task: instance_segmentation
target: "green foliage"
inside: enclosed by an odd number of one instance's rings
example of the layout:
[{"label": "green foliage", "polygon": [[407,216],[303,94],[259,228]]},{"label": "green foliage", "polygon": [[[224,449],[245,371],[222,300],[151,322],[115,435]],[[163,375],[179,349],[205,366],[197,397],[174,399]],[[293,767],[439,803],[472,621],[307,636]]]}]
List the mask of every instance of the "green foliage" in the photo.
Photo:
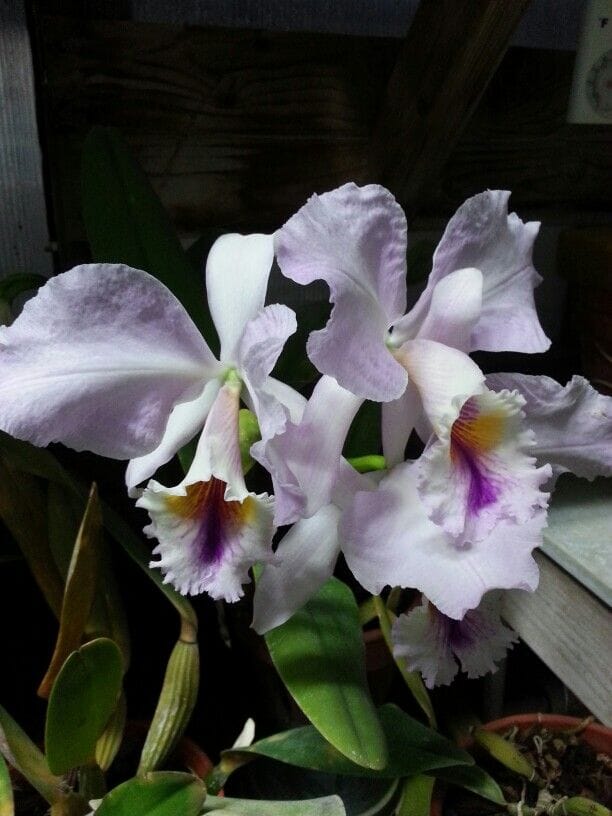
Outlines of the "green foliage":
[{"label": "green foliage", "polygon": [[414,719],[392,704],[386,704],[379,709],[379,718],[388,748],[388,760],[385,766],[377,769],[365,767],[352,761],[326,741],[314,727],[308,726],[290,730],[261,740],[246,749],[224,751],[222,762],[235,756],[263,756],[296,766],[329,773],[374,778],[386,778],[391,779],[419,774],[437,769],[462,765],[473,765],[473,758],[437,732]]},{"label": "green foliage", "polygon": [[500,788],[493,778],[483,770],[474,765],[468,766],[451,767],[435,771],[435,777],[450,784],[457,785],[473,792],[497,804],[504,805],[506,800]]},{"label": "green foliage", "polygon": [[108,793],[103,799],[96,812],[96,816],[180,816],[198,816],[201,812],[206,794],[205,787],[201,780],[190,774],[170,772],[157,772],[134,778],[120,785]]},{"label": "green foliage", "polygon": [[216,335],[206,303],[203,273],[196,271],[182,247],[168,216],[145,174],[132,155],[119,132],[112,128],[95,127],[89,134],[83,147],[82,166],[82,200],[85,225],[94,261],[122,263],[148,272],[167,286],[183,304],[210,345],[216,344]]},{"label": "green foliage", "polygon": [[0,749],[4,756],[11,765],[18,770],[49,804],[59,801],[61,793],[62,780],[51,771],[44,755],[2,706],[0,706]]},{"label": "green foliage", "polygon": [[341,800],[336,796],[330,796],[311,800],[281,801],[244,800],[208,797],[204,805],[203,813],[221,812],[225,816],[345,816],[346,813]]},{"label": "green foliage", "polygon": [[351,590],[337,579],[330,579],[293,618],[266,634],[266,641],[273,661],[285,685],[309,720],[328,742],[353,762],[368,768],[380,769],[386,766],[387,754],[384,734],[367,687],[363,643],[358,608]]},{"label": "green foliage", "polygon": [[14,816],[14,803],[11,782],[7,766],[1,754],[0,755],[0,816]]},{"label": "green foliage", "polygon": [[100,638],[86,644],[69,656],[59,673],[53,686],[48,704],[45,735],[45,743],[48,763],[52,773],[61,774],[93,760],[97,741],[102,734],[116,706],[121,690],[123,671],[122,655],[114,642],[106,638]]}]

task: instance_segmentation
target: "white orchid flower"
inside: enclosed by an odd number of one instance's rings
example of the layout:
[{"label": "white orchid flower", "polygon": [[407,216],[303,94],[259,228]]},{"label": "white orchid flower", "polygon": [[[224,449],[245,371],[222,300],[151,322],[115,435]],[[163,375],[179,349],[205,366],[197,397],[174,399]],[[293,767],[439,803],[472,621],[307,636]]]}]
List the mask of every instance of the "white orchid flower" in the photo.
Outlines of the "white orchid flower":
[{"label": "white orchid flower", "polygon": [[296,329],[294,312],[282,305],[263,306],[274,251],[271,235],[225,235],[214,244],[207,261],[206,280],[209,306],[221,343],[220,360],[216,359],[182,305],[164,285],[143,271],[116,264],[81,265],[50,280],[26,306],[12,326],[0,328],[0,429],[41,446],[57,442],[117,459],[130,459],[125,480],[132,495],[139,495],[138,486],[204,428],[191,469],[179,485],[168,489],[151,480],[138,502],[149,511],[152,523],[146,532],[158,536],[160,560],[154,563],[181,593],[209,592],[214,598],[238,599],[251,564],[272,558],[271,543],[273,529],[271,499],[247,491],[241,469],[237,435],[240,396],[257,415],[263,439],[280,431],[289,417],[299,418],[304,401],[296,392],[269,376],[286,340]]}]

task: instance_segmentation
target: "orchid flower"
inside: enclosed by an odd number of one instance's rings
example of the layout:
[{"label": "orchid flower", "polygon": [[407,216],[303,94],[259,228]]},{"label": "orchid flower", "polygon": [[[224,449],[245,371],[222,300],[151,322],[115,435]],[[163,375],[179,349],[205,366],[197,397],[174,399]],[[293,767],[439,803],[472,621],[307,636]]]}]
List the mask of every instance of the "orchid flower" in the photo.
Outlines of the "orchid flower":
[{"label": "orchid flower", "polygon": [[502,520],[483,539],[459,546],[451,536],[430,520],[418,495],[418,461],[401,463],[387,473],[374,491],[357,492],[343,513],[339,528],[342,547],[348,566],[362,586],[373,594],[379,594],[387,585],[418,589],[445,615],[456,620],[462,619],[469,610],[478,606],[484,594],[490,590],[517,588],[534,591],[538,582],[538,569],[531,552],[541,543],[543,529],[546,523],[546,510],[542,506],[527,520],[519,524],[512,520]]},{"label": "orchid flower", "polygon": [[393,655],[405,665],[408,671],[420,671],[427,687],[449,684],[458,672],[460,665],[470,679],[479,677],[497,669],[496,663],[505,657],[507,651],[518,639],[514,632],[502,623],[498,605],[492,596],[487,594],[477,609],[469,610],[461,620],[455,620],[440,613],[425,597],[421,605],[398,617],[392,626]]},{"label": "orchid flower", "polygon": [[287,306],[263,306],[273,255],[272,237],[263,235],[220,237],[209,254],[206,277],[209,307],[222,345],[218,361],[180,303],[165,286],[145,272],[117,264],[84,264],[52,279],[26,305],[13,326],[0,329],[0,429],[41,446],[57,440],[77,450],[86,449],[111,458],[130,459],[125,480],[132,495],[141,493],[137,488],[203,428],[192,467],[178,486],[166,488],[151,480],[138,501],[152,516],[147,532],[158,537],[161,560],[154,563],[181,593],[209,592],[213,597],[234,600],[241,595],[248,568],[256,561],[271,559],[272,518],[271,499],[248,492],[241,469],[237,435],[240,396],[257,415],[263,439],[280,431],[289,417],[299,417],[304,399],[269,375],[287,338],[295,331],[295,315]]},{"label": "orchid flower", "polygon": [[[406,222],[402,210],[388,191],[374,184],[361,188],[351,184],[312,199],[274,236],[277,258],[283,274],[304,285],[320,277],[329,285],[334,308],[327,327],[310,335],[307,348],[310,358],[323,374],[336,381],[335,390],[325,385],[326,399],[315,390],[314,398],[324,403],[334,445],[307,444],[313,433],[307,413],[297,429],[291,424],[257,451],[260,460],[273,469],[283,463],[276,490],[278,521],[294,520],[301,513],[307,517],[325,504],[344,437],[363,397],[383,402],[383,451],[390,465],[401,462],[411,430],[425,421],[437,440],[420,464],[419,494],[431,518],[460,543],[485,537],[499,520],[514,518],[518,523],[535,513],[546,499],[538,488],[546,475],[523,450],[527,439],[519,430],[521,397],[508,395],[494,397],[484,386],[485,377],[466,352],[476,349],[542,351],[549,346],[534,311],[533,288],[540,280],[531,263],[531,251],[538,225],[523,223],[507,210],[508,193],[491,190],[467,201],[452,218],[435,253],[428,285],[416,305],[406,316]],[[318,471],[324,474],[317,500],[304,503],[305,478],[315,458]]]}]

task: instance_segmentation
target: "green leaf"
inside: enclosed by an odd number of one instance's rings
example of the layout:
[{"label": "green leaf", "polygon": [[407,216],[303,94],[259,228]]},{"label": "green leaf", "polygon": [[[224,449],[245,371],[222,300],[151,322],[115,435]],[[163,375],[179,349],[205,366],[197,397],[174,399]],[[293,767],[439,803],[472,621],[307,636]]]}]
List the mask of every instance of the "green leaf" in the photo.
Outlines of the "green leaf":
[{"label": "green leaf", "polygon": [[402,793],[402,800],[397,812],[397,816],[430,816],[431,808],[431,802],[434,784],[434,779],[426,776],[419,775],[408,779],[404,781]]},{"label": "green leaf", "polygon": [[350,589],[339,580],[332,578],[317,592],[307,604],[282,625],[266,634],[266,640],[273,662],[287,688],[312,724],[336,749],[359,765],[377,770],[385,767],[387,760],[386,740],[368,689],[365,670],[364,648],[357,604]]},{"label": "green leaf", "polygon": [[182,247],[168,216],[144,172],[134,158],[118,131],[112,128],[95,127],[89,134],[84,143],[82,161],[82,197],[84,221],[93,256],[96,261],[122,263],[147,271],[167,286],[182,303],[210,345],[216,344],[216,334],[206,303],[203,272],[196,271]]},{"label": "green leaf", "polygon": [[96,816],[198,816],[201,812],[206,794],[204,785],[199,778],[190,774],[171,772],[154,772],[141,777],[134,778],[120,785],[108,793],[96,811]]},{"label": "green leaf", "polygon": [[[335,795],[316,799],[293,801],[269,801],[208,797],[204,803],[203,814],[221,811],[227,816],[346,816],[346,812],[340,798]],[[96,816],[106,816],[106,814],[96,814]]]},{"label": "green leaf", "polygon": [[46,721],[45,742],[48,764],[53,773],[62,774],[75,767],[93,760],[96,744],[114,710],[121,691],[123,663],[120,651],[114,642],[106,638],[100,638],[86,644],[69,656],[58,675],[50,695]]},{"label": "green leaf", "polygon": [[[149,565],[151,554],[140,538],[119,514],[102,500],[103,519],[105,527],[116,542],[120,544],[126,552],[175,607],[181,618],[197,630],[197,617],[193,608],[188,599],[173,589],[171,585],[163,583],[163,577],[160,571],[151,569]],[[0,455],[10,462],[12,467],[42,478],[65,485],[78,498],[84,503],[87,498],[87,491],[67,472],[50,451],[13,438],[0,431]],[[58,613],[61,606],[61,581]]]},{"label": "green leaf", "polygon": [[56,617],[60,615],[63,593],[63,585],[61,577],[55,565],[48,539],[46,498],[39,482],[36,478],[15,468],[4,457],[0,457],[0,517],[8,528],[23,554],[34,577],[46,600]]},{"label": "green leaf", "polygon": [[88,502],[76,540],[67,575],[60,620],[59,630],[53,655],[48,670],[38,689],[39,697],[48,698],[55,678],[71,652],[78,648],[89,617],[96,590],[96,585],[98,577],[102,528],[101,512],[95,483],[91,490]]},{"label": "green leaf", "polygon": [[61,797],[62,779],[51,772],[45,757],[28,736],[1,705],[0,708],[0,750],[10,765],[17,769],[50,805],[58,801]]},{"label": "green leaf", "polygon": [[0,280],[0,299],[11,303],[16,297],[24,292],[36,289],[46,283],[47,279],[42,275],[31,273],[16,273],[6,276]]},{"label": "green leaf", "polygon": [[7,766],[1,754],[0,755],[0,816],[14,816],[14,802],[11,781]]},{"label": "green leaf", "polygon": [[329,773],[376,778],[395,778],[415,775],[440,768],[474,764],[473,758],[437,732],[414,719],[393,704],[386,704],[379,709],[379,716],[388,747],[388,761],[385,767],[378,769],[367,768],[352,762],[328,743],[314,727],[308,726],[290,730],[261,740],[247,748],[226,750],[222,755],[221,768],[228,760],[230,765],[234,756],[263,756],[296,766]]},{"label": "green leaf", "polygon": [[475,793],[497,804],[505,805],[506,801],[500,787],[490,775],[476,765],[469,767],[465,766],[451,767],[433,771],[431,775],[450,784],[457,785]]}]

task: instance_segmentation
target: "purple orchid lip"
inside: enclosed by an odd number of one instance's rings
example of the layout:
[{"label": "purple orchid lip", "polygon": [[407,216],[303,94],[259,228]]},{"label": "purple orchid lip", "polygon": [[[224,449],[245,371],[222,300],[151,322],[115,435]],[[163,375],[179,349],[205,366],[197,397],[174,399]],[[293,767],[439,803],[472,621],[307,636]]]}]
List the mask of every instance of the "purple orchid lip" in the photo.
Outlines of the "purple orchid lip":
[{"label": "purple orchid lip", "polygon": [[167,510],[194,525],[196,531],[189,545],[196,554],[196,559],[202,566],[217,565],[222,559],[229,540],[239,534],[242,527],[251,520],[255,510],[253,498],[248,497],[242,502],[235,500],[225,500],[224,496],[227,484],[213,476],[208,482],[198,482],[187,486],[185,495],[168,495],[165,499]]},{"label": "purple orchid lip", "polygon": [[480,414],[477,402],[474,398],[470,398],[464,404],[458,417],[452,425],[450,455],[454,465],[462,469],[465,478],[469,483],[467,499],[467,509],[470,514],[477,515],[486,507],[495,503],[499,496],[501,487],[484,460],[487,454],[499,444],[504,434],[504,417],[500,414]]}]

